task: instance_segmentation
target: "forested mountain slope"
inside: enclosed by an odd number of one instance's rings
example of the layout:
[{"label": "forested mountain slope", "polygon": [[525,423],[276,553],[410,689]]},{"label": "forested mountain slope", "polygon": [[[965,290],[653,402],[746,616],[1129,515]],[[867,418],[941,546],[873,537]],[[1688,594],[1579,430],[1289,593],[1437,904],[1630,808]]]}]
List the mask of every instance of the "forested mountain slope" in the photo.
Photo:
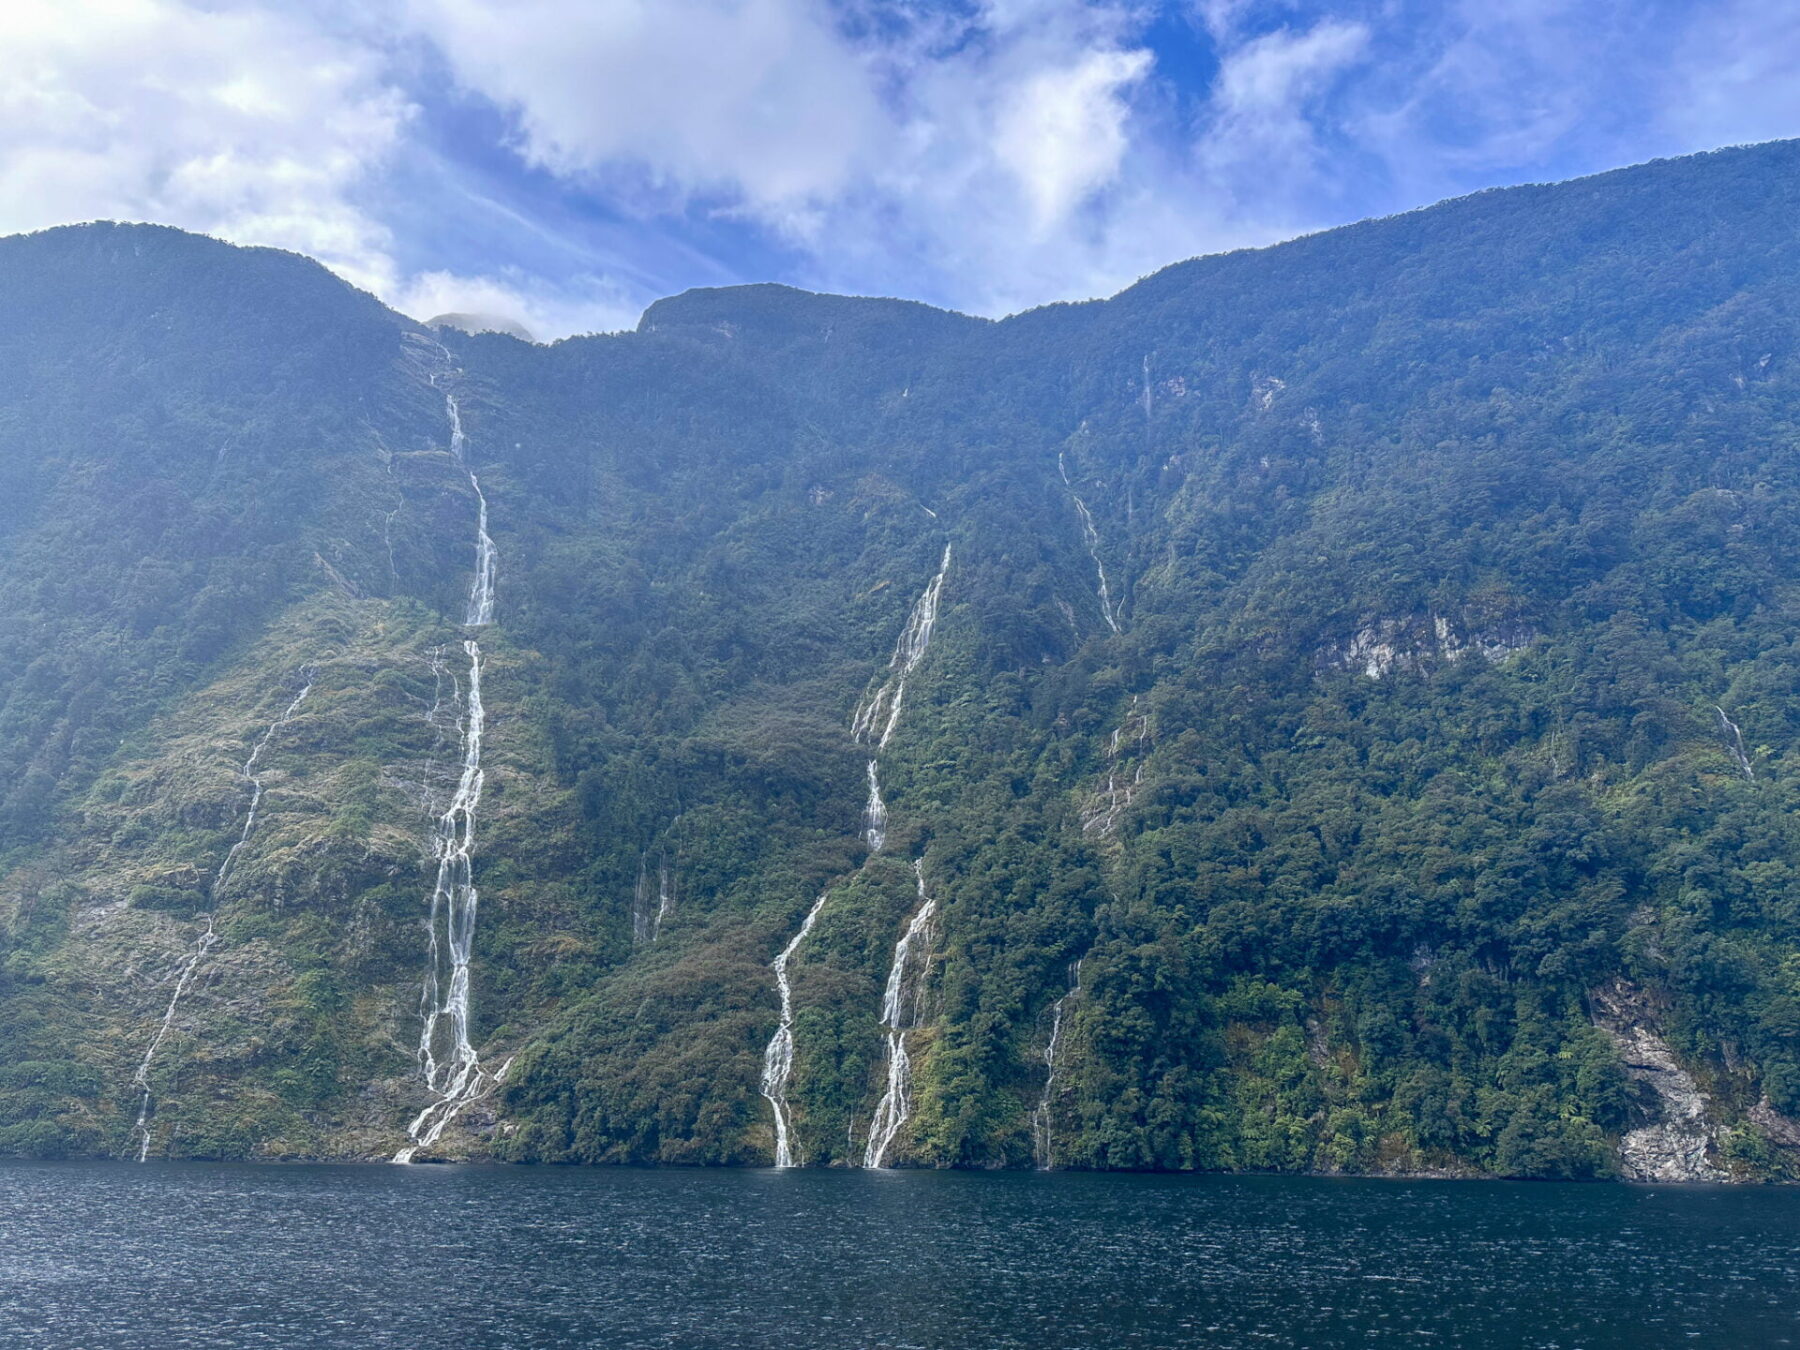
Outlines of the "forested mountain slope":
[{"label": "forested mountain slope", "polygon": [[0,827],[0,1150],[137,1156],[486,1157],[530,1161],[1292,1169],[1565,1176],[1788,1178],[1800,1168],[1800,646],[1800,143],[1776,143],[1500,193],[1165,270],[1109,301],[1041,309],[1000,322],[765,285],[690,293],[652,306],[636,332],[542,345],[413,325],[304,260],[147,227],[87,226],[0,240]]}]

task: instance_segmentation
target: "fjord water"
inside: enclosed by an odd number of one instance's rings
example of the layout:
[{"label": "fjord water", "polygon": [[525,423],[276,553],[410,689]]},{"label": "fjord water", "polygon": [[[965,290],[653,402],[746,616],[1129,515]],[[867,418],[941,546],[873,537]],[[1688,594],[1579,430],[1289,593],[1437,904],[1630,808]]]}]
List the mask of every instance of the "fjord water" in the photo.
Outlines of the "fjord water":
[{"label": "fjord water", "polygon": [[762,1171],[152,1164],[0,1164],[0,1343],[10,1347],[488,1346],[729,1347],[978,1347],[1446,1345],[1492,1347],[1772,1346],[1800,1343],[1800,1192],[1785,1189],[823,1170]]}]

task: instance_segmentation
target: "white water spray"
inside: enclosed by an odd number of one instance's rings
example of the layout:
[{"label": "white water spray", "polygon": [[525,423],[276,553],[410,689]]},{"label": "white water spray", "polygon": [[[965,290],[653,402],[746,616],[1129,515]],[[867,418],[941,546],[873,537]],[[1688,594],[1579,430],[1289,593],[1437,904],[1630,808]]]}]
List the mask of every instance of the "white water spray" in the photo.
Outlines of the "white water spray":
[{"label": "white water spray", "polygon": [[1726,736],[1728,745],[1740,770],[1748,781],[1754,783],[1755,777],[1752,764],[1747,754],[1741,731],[1737,724],[1729,718],[1722,708],[1715,704],[1715,711],[1719,719],[1722,731]]},{"label": "white water spray", "polygon": [[926,654],[938,618],[942,593],[951,559],[951,545],[946,544],[939,569],[912,608],[907,623],[896,644],[886,679],[856,710],[852,724],[852,736],[856,742],[865,744],[873,741],[877,748],[885,748],[897,728],[907,681]]},{"label": "white water spray", "polygon": [[867,774],[869,793],[864,813],[864,836],[871,853],[879,852],[885,845],[888,812],[880,791],[877,761],[871,757],[867,763]]},{"label": "white water spray", "polygon": [[[1114,730],[1108,739],[1105,781],[1082,813],[1082,830],[1106,836],[1113,832],[1123,811],[1131,805],[1142,785],[1146,770],[1145,754],[1150,740],[1149,718],[1138,711],[1139,697],[1134,695],[1122,725]],[[1127,765],[1125,758],[1129,754],[1136,758],[1136,765]]]},{"label": "white water spray", "polygon": [[920,905],[897,943],[884,994],[881,1022],[887,1030],[887,1077],[885,1089],[871,1122],[863,1166],[881,1169],[897,1135],[911,1116],[911,1062],[906,1047],[906,1032],[916,1025],[919,999],[916,987],[908,1004],[909,976],[915,951],[926,939],[937,901],[927,895],[922,859],[913,862]]},{"label": "white water spray", "polygon": [[780,1007],[778,1029],[766,1048],[760,1091],[772,1106],[776,1133],[775,1166],[785,1169],[799,1164],[792,1147],[791,1124],[787,1108],[786,1090],[792,1073],[794,1054],[792,993],[787,971],[788,964],[812,929],[826,901],[828,893],[819,896],[808,912],[798,932],[772,963],[776,978]]},{"label": "white water spray", "polygon": [[[475,820],[485,782],[481,759],[485,729],[481,649],[473,636],[462,641],[469,665],[461,719],[462,769],[452,800],[435,825],[433,845],[437,866],[429,917],[428,969],[421,997],[421,1032],[417,1053],[427,1087],[436,1097],[407,1126],[413,1144],[396,1154],[396,1162],[410,1162],[420,1148],[430,1146],[468,1105],[488,1095],[506,1076],[511,1059],[491,1074],[483,1069],[469,1036],[472,949],[479,898],[474,879]],[[446,393],[453,457],[466,471],[479,504],[475,571],[464,627],[479,628],[492,622],[494,604],[495,552],[487,530],[487,502],[466,459],[466,442],[456,398]]]},{"label": "white water spray", "polygon": [[640,868],[634,895],[632,914],[634,946],[653,943],[657,940],[662,924],[672,911],[674,904],[674,896],[671,887],[669,866],[666,852],[660,856],[657,874],[657,891],[654,909],[650,900],[648,857],[647,853],[640,856]]},{"label": "white water spray", "polygon": [[1073,963],[1069,989],[1052,1004],[1052,1027],[1043,1058],[1046,1069],[1046,1077],[1039,1103],[1030,1118],[1038,1170],[1050,1170],[1054,1167],[1053,1148],[1053,1096],[1057,1073],[1057,1055],[1061,1040],[1065,1005],[1080,992],[1080,960]]},{"label": "white water spray", "polygon": [[[947,542],[938,570],[914,605],[897,643],[884,681],[856,708],[851,725],[852,739],[859,744],[873,744],[877,751],[886,746],[897,727],[907,680],[923,660],[935,628],[952,552]],[[781,1014],[777,1029],[766,1048],[761,1091],[775,1112],[777,1167],[795,1166],[785,1092],[794,1055],[791,994],[785,967],[811,928],[827,898],[821,894],[793,940],[774,961]],[[871,854],[879,853],[886,844],[888,811],[880,790],[878,758],[871,754],[866,767],[869,792],[863,815],[863,834]]]},{"label": "white water spray", "polygon": [[1064,456],[1060,451],[1058,457],[1059,473],[1077,512],[1085,545],[1096,568],[1097,580],[1097,592],[1105,622],[1114,634],[1121,631],[1114,612],[1108,581],[1099,552],[1099,536],[1089,509],[1081,497],[1074,490],[1066,468]]},{"label": "white water spray", "polygon": [[212,916],[207,915],[193,951],[183,965],[161,1023],[133,1076],[132,1083],[142,1091],[141,1102],[135,1128],[140,1138],[139,1162],[146,1162],[151,1142],[150,1127],[153,1097],[148,1075],[156,1054],[171,1028],[180,1002],[201,962],[216,941]]}]

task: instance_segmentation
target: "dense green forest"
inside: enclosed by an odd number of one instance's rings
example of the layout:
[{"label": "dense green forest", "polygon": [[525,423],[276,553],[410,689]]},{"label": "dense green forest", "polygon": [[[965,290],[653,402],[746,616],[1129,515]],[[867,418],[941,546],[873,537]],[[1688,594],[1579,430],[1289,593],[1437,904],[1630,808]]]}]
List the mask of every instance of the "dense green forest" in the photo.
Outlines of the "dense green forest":
[{"label": "dense green forest", "polygon": [[[755,286],[691,292],[653,305],[635,332],[544,344],[419,327],[302,259],[151,227],[92,225],[0,239],[0,1153],[184,1157],[435,1157],[768,1165],[787,1129],[794,1163],[1784,1179],[1800,1167],[1800,525],[1800,143],[1774,143],[1505,192],[1166,269],[1112,299],[984,321],[915,305]],[[463,1098],[435,1099],[419,1060],[421,983],[434,968],[434,825],[474,788],[468,1042],[482,1063]],[[493,622],[471,618],[482,518],[494,544]],[[415,1123],[438,1100],[452,1118],[429,1140]]]}]

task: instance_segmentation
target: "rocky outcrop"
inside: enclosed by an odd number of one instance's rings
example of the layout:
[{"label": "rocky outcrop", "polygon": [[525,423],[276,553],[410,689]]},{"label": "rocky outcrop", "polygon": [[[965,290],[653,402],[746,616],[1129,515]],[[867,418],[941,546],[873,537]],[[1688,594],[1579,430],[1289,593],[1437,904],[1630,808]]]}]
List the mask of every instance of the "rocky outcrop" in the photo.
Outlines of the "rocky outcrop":
[{"label": "rocky outcrop", "polygon": [[1528,647],[1537,634],[1521,624],[1479,628],[1435,614],[1404,617],[1382,617],[1369,620],[1343,641],[1327,647],[1318,654],[1321,667],[1354,670],[1371,679],[1381,679],[1394,672],[1420,673],[1475,656],[1493,664],[1504,662]]},{"label": "rocky outcrop", "polygon": [[1710,1159],[1721,1135],[1711,1103],[1657,1030],[1655,1012],[1645,992],[1623,980],[1617,980],[1592,993],[1594,1021],[1613,1041],[1629,1075],[1654,1093],[1656,1119],[1624,1134],[1619,1143],[1621,1172],[1629,1180],[1656,1182],[1724,1181],[1727,1174]]}]

